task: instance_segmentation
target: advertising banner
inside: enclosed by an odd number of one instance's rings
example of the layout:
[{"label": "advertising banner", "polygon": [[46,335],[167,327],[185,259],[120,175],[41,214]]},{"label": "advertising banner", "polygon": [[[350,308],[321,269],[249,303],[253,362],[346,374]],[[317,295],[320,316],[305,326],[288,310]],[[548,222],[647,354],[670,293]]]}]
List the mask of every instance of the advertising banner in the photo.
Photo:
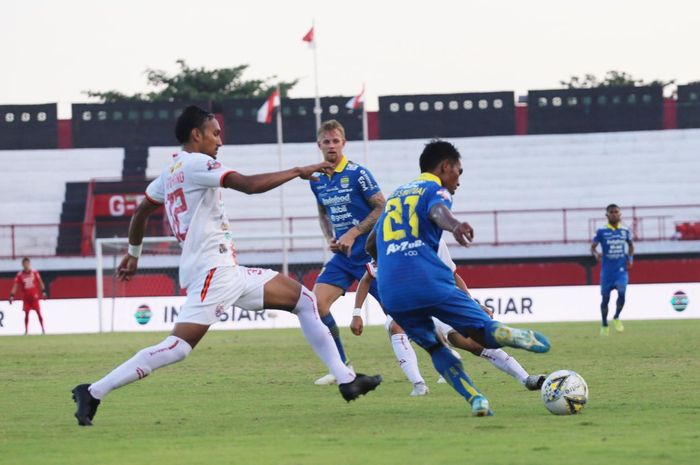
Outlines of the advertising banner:
[{"label": "advertising banner", "polygon": [[[155,331],[170,331],[174,325],[185,297],[136,297],[107,299],[103,300],[101,322],[98,301],[94,299],[45,300],[41,302],[46,331],[50,334]],[[492,310],[496,320],[506,323],[523,324],[535,322],[551,322],[600,321],[600,290],[599,286],[563,286],[559,287],[538,287],[475,289],[471,291],[474,298]],[[623,320],[677,319],[700,318],[700,283],[628,285]],[[287,312],[274,310],[256,312],[230,307],[221,309],[220,322],[211,327],[215,330],[289,328],[299,326],[296,316]],[[21,301],[10,306],[7,302],[0,304],[0,335],[19,335],[24,333],[24,314]],[[349,293],[336,302],[332,309],[335,319],[341,327],[349,326],[354,300],[354,293]],[[384,324],[385,317],[378,303],[370,297],[364,324],[373,325]],[[35,314],[30,313],[30,334],[40,334],[39,324]],[[616,297],[613,293],[610,306],[612,316]]]}]

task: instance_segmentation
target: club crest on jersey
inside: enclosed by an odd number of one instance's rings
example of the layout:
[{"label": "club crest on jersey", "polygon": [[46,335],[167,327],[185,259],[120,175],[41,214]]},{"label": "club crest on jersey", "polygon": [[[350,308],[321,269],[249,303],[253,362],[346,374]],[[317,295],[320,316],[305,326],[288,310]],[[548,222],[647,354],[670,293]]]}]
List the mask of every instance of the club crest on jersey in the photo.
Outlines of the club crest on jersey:
[{"label": "club crest on jersey", "polygon": [[209,171],[220,168],[222,166],[221,163],[214,159],[210,159],[212,160],[207,161],[207,167],[208,171]]},{"label": "club crest on jersey", "polygon": [[437,195],[448,201],[451,201],[452,199],[451,195],[448,190],[444,189],[441,189],[437,191]]},{"label": "club crest on jersey", "polygon": [[340,186],[343,188],[348,188],[350,183],[350,180],[348,176],[343,176],[340,180]]}]

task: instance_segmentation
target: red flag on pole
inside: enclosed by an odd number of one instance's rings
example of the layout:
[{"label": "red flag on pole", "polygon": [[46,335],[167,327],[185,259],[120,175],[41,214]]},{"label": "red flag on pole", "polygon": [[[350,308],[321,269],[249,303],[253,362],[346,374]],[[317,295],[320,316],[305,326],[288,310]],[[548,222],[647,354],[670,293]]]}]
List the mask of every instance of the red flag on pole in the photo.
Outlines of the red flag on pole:
[{"label": "red flag on pole", "polygon": [[365,92],[364,85],[363,86],[359,94],[347,101],[345,107],[351,110],[355,110],[359,109],[362,105],[364,100],[364,90]]},{"label": "red flag on pole", "polygon": [[303,36],[302,40],[309,43],[309,45],[313,45],[314,41],[314,27],[312,26],[308,32]]},{"label": "red flag on pole", "polygon": [[257,122],[262,123],[269,124],[272,122],[272,118],[275,108],[279,107],[280,103],[280,97],[279,90],[276,89],[268,98],[259,109],[257,115]]}]

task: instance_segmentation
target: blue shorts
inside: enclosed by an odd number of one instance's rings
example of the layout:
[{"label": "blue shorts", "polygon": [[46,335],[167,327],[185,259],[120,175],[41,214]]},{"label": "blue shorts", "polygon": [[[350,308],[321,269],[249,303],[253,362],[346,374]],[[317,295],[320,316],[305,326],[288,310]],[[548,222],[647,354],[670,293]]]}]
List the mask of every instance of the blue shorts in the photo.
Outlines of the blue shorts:
[{"label": "blue shorts", "polygon": [[477,302],[470,297],[463,291],[455,288],[452,296],[444,302],[427,308],[395,312],[388,310],[389,315],[403,328],[409,338],[425,349],[432,347],[439,343],[435,331],[435,327],[431,317],[434,317],[453,328],[462,335],[468,337],[467,330],[472,329],[487,329],[486,333],[490,333],[489,329],[494,325],[500,324],[491,319],[482,309]]},{"label": "blue shorts", "polygon": [[601,276],[601,295],[605,296],[610,294],[613,289],[615,289],[620,293],[625,293],[628,282],[628,273],[617,273],[611,276]]},{"label": "blue shorts", "polygon": [[[341,289],[345,292],[356,280],[359,281],[366,271],[365,264],[358,265],[351,262],[347,256],[340,254],[335,254],[326,264],[321,271],[316,280],[316,284],[322,283],[332,285]],[[376,280],[372,280],[369,291],[372,296],[380,302]]]}]

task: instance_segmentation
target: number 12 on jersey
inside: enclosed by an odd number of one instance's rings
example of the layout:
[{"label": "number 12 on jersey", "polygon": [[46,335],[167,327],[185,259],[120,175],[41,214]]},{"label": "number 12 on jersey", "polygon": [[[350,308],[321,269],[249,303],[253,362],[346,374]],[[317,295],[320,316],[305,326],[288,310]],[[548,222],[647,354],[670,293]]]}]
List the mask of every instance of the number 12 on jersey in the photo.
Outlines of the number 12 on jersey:
[{"label": "number 12 on jersey", "polygon": [[398,197],[391,198],[387,202],[385,208],[386,215],[383,224],[383,237],[385,242],[404,239],[406,236],[406,223],[410,228],[410,234],[415,238],[419,238],[419,219],[415,212],[417,204],[420,198],[420,195],[409,195],[402,199]]}]

